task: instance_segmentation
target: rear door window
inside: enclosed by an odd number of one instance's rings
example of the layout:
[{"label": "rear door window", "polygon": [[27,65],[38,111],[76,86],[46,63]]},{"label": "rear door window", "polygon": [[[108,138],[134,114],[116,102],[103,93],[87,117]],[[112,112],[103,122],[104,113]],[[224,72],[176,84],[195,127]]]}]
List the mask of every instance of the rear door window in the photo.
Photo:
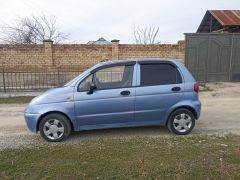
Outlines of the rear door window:
[{"label": "rear door window", "polygon": [[141,64],[141,78],[140,85],[143,86],[165,85],[172,84],[177,84],[182,83],[182,79],[178,69],[173,66],[169,64]]}]

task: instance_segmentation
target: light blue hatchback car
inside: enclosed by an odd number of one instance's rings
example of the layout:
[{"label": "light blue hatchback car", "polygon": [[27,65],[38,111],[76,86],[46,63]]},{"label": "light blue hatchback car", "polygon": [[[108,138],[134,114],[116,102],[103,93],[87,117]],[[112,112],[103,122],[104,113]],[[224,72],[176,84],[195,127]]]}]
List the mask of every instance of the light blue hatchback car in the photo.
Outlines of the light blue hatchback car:
[{"label": "light blue hatchback car", "polygon": [[144,59],[142,60],[122,60],[101,62],[83,73],[63,86],[51,89],[39,96],[33,99],[25,111],[25,119],[29,129],[36,133],[40,131],[41,136],[47,140],[54,142],[64,140],[70,135],[71,131],[78,131],[95,129],[112,128],[142,126],[168,126],[169,130],[174,133],[180,135],[184,135],[190,133],[194,127],[195,121],[200,117],[201,105],[198,94],[199,89],[198,85],[193,77],[184,65],[178,60],[154,59]]}]

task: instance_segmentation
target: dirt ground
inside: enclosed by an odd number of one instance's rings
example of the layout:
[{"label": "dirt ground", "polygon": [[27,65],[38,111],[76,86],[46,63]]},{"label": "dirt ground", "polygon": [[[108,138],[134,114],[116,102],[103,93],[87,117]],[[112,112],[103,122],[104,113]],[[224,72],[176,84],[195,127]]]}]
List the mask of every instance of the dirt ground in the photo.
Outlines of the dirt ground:
[{"label": "dirt ground", "polygon": [[[240,134],[240,83],[211,83],[207,85],[207,90],[200,93],[200,99],[202,103],[202,111],[200,119],[196,123],[196,125],[191,135],[200,134]],[[46,143],[40,137],[40,135],[32,134],[27,128],[24,119],[23,114],[26,104],[0,104],[0,148],[6,148],[23,147],[38,143]],[[97,130],[75,133],[69,138],[68,142],[77,142],[83,139],[100,138],[111,138],[143,136],[146,137],[167,136],[171,135],[165,127],[141,127],[137,128],[128,128],[104,130]]]}]

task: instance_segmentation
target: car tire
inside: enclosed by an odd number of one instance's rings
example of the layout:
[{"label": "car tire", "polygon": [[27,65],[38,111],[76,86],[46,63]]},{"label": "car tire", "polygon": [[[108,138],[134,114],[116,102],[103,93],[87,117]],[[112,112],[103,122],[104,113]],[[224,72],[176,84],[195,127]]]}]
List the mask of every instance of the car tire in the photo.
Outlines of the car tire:
[{"label": "car tire", "polygon": [[46,140],[50,142],[59,142],[64,140],[67,139],[71,132],[71,125],[68,119],[63,115],[56,113],[51,113],[53,114],[49,114],[42,118],[39,125],[39,130],[42,137]]},{"label": "car tire", "polygon": [[181,108],[182,109],[178,109],[171,114],[168,120],[168,129],[173,133],[179,135],[186,135],[190,133],[194,127],[195,125],[195,118],[192,112],[187,109]]}]

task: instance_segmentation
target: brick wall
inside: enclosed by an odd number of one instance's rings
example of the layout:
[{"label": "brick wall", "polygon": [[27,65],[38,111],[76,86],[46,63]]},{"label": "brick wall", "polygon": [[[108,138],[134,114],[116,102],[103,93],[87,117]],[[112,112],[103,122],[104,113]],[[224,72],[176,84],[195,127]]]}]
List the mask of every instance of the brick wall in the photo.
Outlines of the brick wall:
[{"label": "brick wall", "polygon": [[111,45],[98,45],[76,44],[53,44],[53,41],[45,40],[42,45],[0,45],[0,67],[4,67],[6,69],[30,69],[34,68],[51,70],[57,67],[64,68],[71,66],[71,67],[84,70],[85,69],[92,66],[102,60],[107,59],[127,59],[150,58],[176,58],[184,60],[184,42],[181,41],[177,44],[146,45],[124,44],[119,44],[119,40],[113,40]]}]

